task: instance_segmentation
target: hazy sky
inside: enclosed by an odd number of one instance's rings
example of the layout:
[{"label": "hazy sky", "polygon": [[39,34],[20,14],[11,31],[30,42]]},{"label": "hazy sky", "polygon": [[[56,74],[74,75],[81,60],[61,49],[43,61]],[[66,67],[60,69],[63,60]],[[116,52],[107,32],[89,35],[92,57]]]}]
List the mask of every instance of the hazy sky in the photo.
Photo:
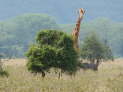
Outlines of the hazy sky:
[{"label": "hazy sky", "polygon": [[123,21],[123,0],[0,0],[0,20],[3,20],[11,18],[15,16],[24,14],[25,13],[47,13],[49,15],[56,17],[57,20],[61,23],[70,23],[75,21],[76,17],[76,10],[81,7],[86,9],[85,20],[86,21],[94,19],[98,17],[106,17],[116,21]]}]

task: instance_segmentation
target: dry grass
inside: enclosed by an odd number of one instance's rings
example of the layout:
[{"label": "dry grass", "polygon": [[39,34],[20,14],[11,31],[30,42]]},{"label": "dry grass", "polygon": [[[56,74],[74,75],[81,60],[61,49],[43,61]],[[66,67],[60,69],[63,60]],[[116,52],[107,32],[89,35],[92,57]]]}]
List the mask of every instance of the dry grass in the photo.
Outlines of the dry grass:
[{"label": "dry grass", "polygon": [[25,66],[26,64],[26,60],[24,59],[12,59],[14,60],[4,61],[4,69],[8,71],[9,75],[9,77],[0,77],[0,92],[123,92],[123,59],[118,59],[114,61],[116,62],[111,62],[111,61],[103,63],[100,65],[98,73],[90,70],[84,71],[82,70],[78,71],[75,77],[71,77],[64,74],[61,79],[58,79],[58,75],[53,73],[47,75],[46,78],[43,79],[40,74],[35,75],[35,76],[29,72],[27,70]]}]

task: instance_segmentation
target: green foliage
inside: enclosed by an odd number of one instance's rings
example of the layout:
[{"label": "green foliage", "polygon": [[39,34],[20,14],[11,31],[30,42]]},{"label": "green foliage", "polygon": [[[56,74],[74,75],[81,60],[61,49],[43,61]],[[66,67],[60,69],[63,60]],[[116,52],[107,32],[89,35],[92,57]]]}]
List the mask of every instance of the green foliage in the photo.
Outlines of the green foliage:
[{"label": "green foliage", "polygon": [[43,30],[39,32],[36,39],[36,44],[31,46],[29,49],[27,53],[27,58],[28,56],[29,61],[27,65],[29,70],[34,71],[32,72],[37,72],[48,71],[49,69],[55,67],[53,68],[58,68],[62,70],[64,72],[71,74],[75,72],[76,72],[77,68],[77,62],[78,64],[77,57],[78,57],[76,52],[75,51],[73,47],[73,42],[70,36],[69,36],[63,32],[55,30]]},{"label": "green foliage", "polygon": [[[108,44],[112,50],[112,52],[115,57],[119,57],[123,56],[123,23],[121,22],[116,22],[106,18],[97,18],[97,19],[87,22],[83,22],[81,26],[80,35],[80,39],[79,37],[81,44],[82,42],[87,35],[92,32],[94,32],[98,34],[98,35],[101,39],[102,40],[107,40],[108,42]],[[66,32],[71,33],[71,30],[73,30],[74,26],[73,24],[69,25],[61,25],[61,28]]]},{"label": "green foliage", "polygon": [[99,38],[99,36],[98,38],[96,34],[92,34],[88,36],[85,38],[83,45],[82,43],[82,45],[81,54],[82,58],[87,59],[91,61],[99,60],[104,59],[104,60],[107,59],[112,59],[113,57],[110,47],[102,42],[101,41]]},{"label": "green foliage", "polygon": [[7,71],[3,70],[3,64],[1,60],[4,56],[4,54],[0,53],[0,76],[7,76],[8,78],[8,74],[9,75]]},{"label": "green foliage", "polygon": [[56,48],[50,47],[52,46],[45,45],[41,47],[39,47],[35,45],[31,47],[30,46],[29,52],[28,50],[27,56],[29,59],[29,61],[28,66],[29,70],[35,71],[39,71],[40,72],[42,70],[46,70],[50,68],[50,65],[51,67],[54,62],[55,62]]},{"label": "green foliage", "polygon": [[0,52],[5,53],[6,55],[6,57],[21,57],[25,56],[23,55],[28,48],[29,44],[30,44],[34,42],[34,35],[36,35],[37,30],[44,29],[57,29],[58,27],[58,26],[53,18],[47,15],[43,14],[23,14],[25,15],[17,16],[17,17],[4,22],[0,22]]},{"label": "green foliage", "polygon": [[[12,19],[6,21],[0,22],[0,52],[5,54],[7,58],[8,57],[24,57],[24,54],[27,50],[30,44],[31,44],[36,41],[34,41],[34,37],[36,34],[37,30],[50,29],[61,29],[70,35],[74,27],[74,25],[70,24],[58,25],[53,18],[47,15],[41,14],[25,14],[23,15],[22,15]],[[116,57],[123,56],[123,23],[115,22],[111,20],[104,18],[98,18],[92,21],[82,23],[81,27],[80,36],[80,43],[82,43],[82,42],[87,35],[91,32],[94,32],[98,34],[102,39],[100,40],[108,40],[108,43],[112,50],[114,56]]]},{"label": "green foliage", "polygon": [[7,71],[3,70],[1,71],[0,69],[0,76],[4,77],[4,76],[8,77],[9,75],[9,73]]},{"label": "green foliage", "polygon": [[1,59],[3,58],[3,54],[0,53],[0,72],[4,71],[3,70],[2,66],[3,66]]},{"label": "green foliage", "polygon": [[104,58],[105,60],[109,60],[109,59],[113,61],[114,60],[114,56],[111,49],[108,45],[109,44],[104,43]]}]

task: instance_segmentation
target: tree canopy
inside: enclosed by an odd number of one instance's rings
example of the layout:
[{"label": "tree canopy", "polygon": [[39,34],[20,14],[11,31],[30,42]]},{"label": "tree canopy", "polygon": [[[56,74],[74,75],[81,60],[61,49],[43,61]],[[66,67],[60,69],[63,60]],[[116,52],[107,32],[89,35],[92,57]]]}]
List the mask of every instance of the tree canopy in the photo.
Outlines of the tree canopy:
[{"label": "tree canopy", "polygon": [[36,44],[31,46],[28,51],[27,54],[28,59],[29,61],[27,65],[29,70],[31,70],[33,72],[42,72],[42,71],[44,72],[49,70],[49,69],[54,67],[55,68],[63,70],[61,71],[63,72],[67,72],[65,73],[71,74],[75,73],[77,69],[78,59],[77,61],[78,56],[76,52],[73,47],[73,42],[71,37],[63,32],[56,30],[44,30],[39,32],[36,38]]},{"label": "tree canopy", "polygon": [[103,59],[104,61],[109,59],[113,60],[113,55],[111,50],[109,46],[103,42],[101,42],[100,38],[94,33],[91,34],[85,38],[83,44],[82,43],[81,53],[81,57],[84,59],[86,59],[93,63],[96,63],[97,67],[98,67],[99,64]]}]

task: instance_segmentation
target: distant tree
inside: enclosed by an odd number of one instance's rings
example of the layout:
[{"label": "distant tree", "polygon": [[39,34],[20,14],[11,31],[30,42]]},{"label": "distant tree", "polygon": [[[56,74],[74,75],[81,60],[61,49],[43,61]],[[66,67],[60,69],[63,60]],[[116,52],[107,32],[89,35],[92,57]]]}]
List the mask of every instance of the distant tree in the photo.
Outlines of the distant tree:
[{"label": "distant tree", "polygon": [[114,59],[114,57],[111,49],[109,45],[108,46],[108,41],[106,39],[103,44],[104,44],[104,52],[105,50],[104,54],[104,58],[105,56],[104,60],[109,60],[109,59],[113,61]]},{"label": "distant tree", "polygon": [[4,71],[3,70],[2,65],[2,61],[1,60],[4,56],[1,52],[0,55],[0,72]]},{"label": "distant tree", "polygon": [[98,37],[97,36],[95,33],[92,33],[92,34],[88,36],[84,39],[84,43],[82,45],[81,52],[81,56],[83,59],[87,59],[88,60],[93,64],[95,64],[95,70],[98,70],[98,67],[101,61],[108,60],[109,59],[113,60],[113,55],[111,50],[109,46],[106,44],[100,41],[100,38]]},{"label": "distant tree", "polygon": [[30,71],[35,72],[41,72],[43,76],[45,76],[45,72],[49,71],[49,69],[55,67],[53,68],[61,69],[62,72],[65,72],[69,74],[72,74],[76,72],[77,68],[78,61],[77,60],[78,56],[76,52],[73,47],[73,43],[72,38],[63,32],[58,31],[54,30],[42,30],[44,31],[40,31],[37,36],[36,40],[36,44],[31,46],[28,51],[26,55],[27,55],[28,59],[29,62],[28,62],[27,66]]},{"label": "distant tree", "polygon": [[26,14],[18,16],[10,20],[2,22],[0,22],[0,51],[1,53],[5,53],[7,55],[4,57],[9,58],[14,58],[12,57],[20,58],[24,57],[25,50],[26,52],[29,44],[34,42],[34,36],[38,30],[43,29],[58,29],[59,27],[56,23],[56,21],[52,17],[45,14],[37,14],[33,13],[35,14]]}]

